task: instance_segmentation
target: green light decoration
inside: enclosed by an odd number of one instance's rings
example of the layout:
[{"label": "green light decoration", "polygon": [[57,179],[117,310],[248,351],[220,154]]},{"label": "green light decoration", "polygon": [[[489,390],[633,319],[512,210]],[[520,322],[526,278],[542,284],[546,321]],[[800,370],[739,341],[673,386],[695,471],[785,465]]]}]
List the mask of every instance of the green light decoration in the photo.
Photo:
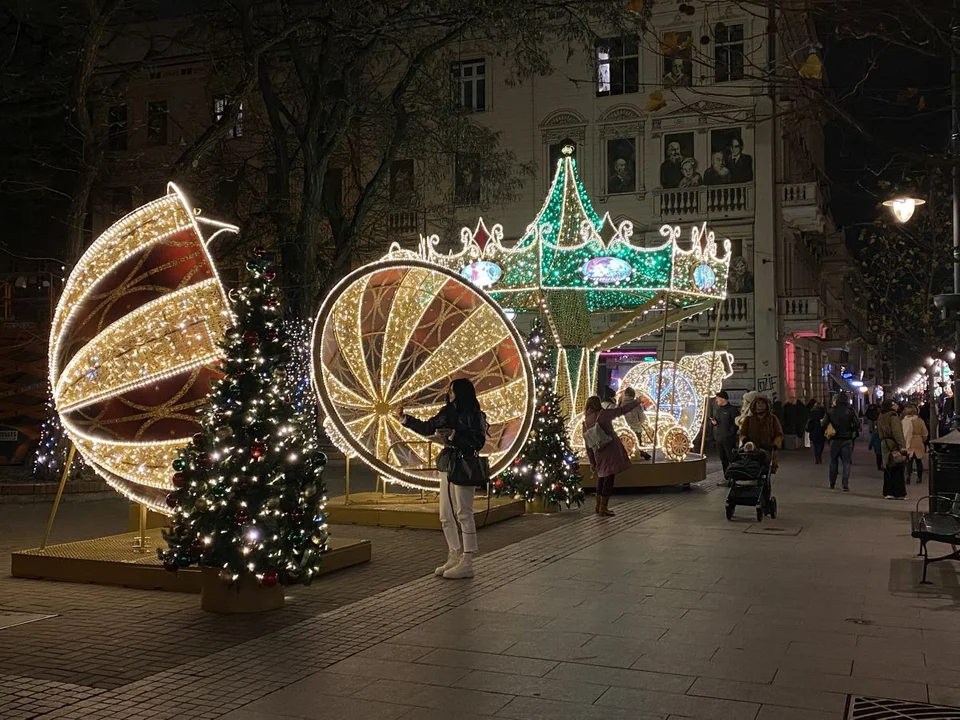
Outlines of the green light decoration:
[{"label": "green light decoration", "polygon": [[730,257],[730,240],[718,241],[704,223],[689,230],[689,243],[681,246],[681,227],[666,225],[659,229],[664,242],[657,247],[642,247],[632,244],[634,228],[630,220],[616,224],[608,215],[598,216],[578,176],[573,142],[564,142],[555,176],[544,204],[521,238],[511,248],[503,245],[503,227],[497,224],[488,229],[481,218],[474,230],[463,228],[460,233],[461,249],[448,254],[438,252],[439,237],[422,238],[418,250],[404,250],[394,242],[386,256],[390,258],[418,258],[447,268],[482,286],[503,308],[546,313],[557,346],[599,349],[604,339],[591,331],[590,312],[638,314],[657,305],[669,294],[671,308],[682,308],[708,300],[725,298]]}]

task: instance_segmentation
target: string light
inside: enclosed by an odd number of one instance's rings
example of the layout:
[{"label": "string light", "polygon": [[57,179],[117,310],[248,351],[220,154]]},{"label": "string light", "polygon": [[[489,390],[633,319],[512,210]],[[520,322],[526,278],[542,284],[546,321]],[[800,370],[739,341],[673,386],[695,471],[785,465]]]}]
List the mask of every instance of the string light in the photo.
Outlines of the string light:
[{"label": "string light", "polygon": [[455,272],[413,259],[394,259],[369,264],[349,275],[331,291],[321,307],[313,332],[313,381],[331,439],[399,485],[429,490],[439,489],[439,476],[433,467],[438,449],[429,450],[419,435],[401,425],[396,415],[400,408],[419,417],[432,417],[444,404],[450,378],[464,376],[473,381],[490,426],[485,452],[489,454],[492,474],[501,471],[516,455],[530,430],[534,394],[532,371],[521,337],[497,305]]},{"label": "string light", "polygon": [[[220,376],[216,366],[223,355],[217,343],[232,320],[226,297],[191,205],[176,186],[170,183],[167,195],[138,208],[107,229],[87,250],[68,277],[52,323],[49,352],[50,376],[53,398],[65,431],[86,461],[116,490],[158,512],[169,513],[163,499],[169,490],[169,466],[178,449],[197,431],[196,412],[203,404],[209,382]],[[216,233],[237,231],[236,227],[215,222]]]}]

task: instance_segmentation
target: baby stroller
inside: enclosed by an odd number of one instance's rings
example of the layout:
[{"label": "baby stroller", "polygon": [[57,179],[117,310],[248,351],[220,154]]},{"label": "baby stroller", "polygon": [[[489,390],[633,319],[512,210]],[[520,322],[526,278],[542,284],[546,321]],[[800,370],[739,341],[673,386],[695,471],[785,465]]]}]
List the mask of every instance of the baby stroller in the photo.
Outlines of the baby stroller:
[{"label": "baby stroller", "polygon": [[732,520],[736,506],[753,506],[756,510],[757,522],[762,521],[764,514],[776,519],[777,513],[777,503],[771,492],[771,454],[765,450],[752,448],[748,449],[744,448],[736,452],[725,473],[725,478],[730,485],[726,501],[726,519]]}]

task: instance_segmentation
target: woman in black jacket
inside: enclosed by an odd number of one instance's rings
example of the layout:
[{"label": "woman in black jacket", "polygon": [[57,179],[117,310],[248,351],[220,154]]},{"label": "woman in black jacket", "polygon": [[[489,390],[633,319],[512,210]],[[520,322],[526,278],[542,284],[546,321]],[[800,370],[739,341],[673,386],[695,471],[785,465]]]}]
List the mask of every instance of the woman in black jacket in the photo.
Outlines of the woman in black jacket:
[{"label": "woman in black jacket", "polygon": [[[450,473],[441,479],[439,496],[440,506],[440,521],[449,549],[447,562],[436,569],[435,574],[450,579],[468,578],[473,577],[472,559],[478,550],[476,529],[473,512],[473,503],[475,487],[487,484],[488,478],[473,477],[465,478],[462,473]],[[442,435],[448,445],[468,457],[475,457],[484,446],[488,427],[485,414],[481,410],[473,383],[464,378],[453,380],[448,391],[448,404],[426,422],[407,415],[400,408],[399,419],[404,426],[423,436]]]}]

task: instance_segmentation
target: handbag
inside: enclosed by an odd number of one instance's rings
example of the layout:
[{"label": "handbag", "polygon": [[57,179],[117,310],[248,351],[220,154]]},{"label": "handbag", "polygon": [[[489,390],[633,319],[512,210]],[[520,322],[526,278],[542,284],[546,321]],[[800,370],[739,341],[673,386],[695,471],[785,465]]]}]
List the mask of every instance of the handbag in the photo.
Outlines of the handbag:
[{"label": "handbag", "polygon": [[905,464],[909,459],[907,454],[902,452],[899,450],[894,450],[889,455],[889,464],[893,466],[897,466]]},{"label": "handbag", "polygon": [[595,452],[600,450],[612,441],[612,437],[609,435],[600,427],[599,422],[595,422],[591,427],[584,429],[584,442],[589,449]]},{"label": "handbag", "polygon": [[436,469],[441,472],[448,474],[453,471],[459,454],[458,450],[451,446],[445,446],[440,452],[436,459]]},{"label": "handbag", "polygon": [[824,430],[824,437],[828,440],[832,439],[836,434],[836,430],[832,423],[828,423]]}]

